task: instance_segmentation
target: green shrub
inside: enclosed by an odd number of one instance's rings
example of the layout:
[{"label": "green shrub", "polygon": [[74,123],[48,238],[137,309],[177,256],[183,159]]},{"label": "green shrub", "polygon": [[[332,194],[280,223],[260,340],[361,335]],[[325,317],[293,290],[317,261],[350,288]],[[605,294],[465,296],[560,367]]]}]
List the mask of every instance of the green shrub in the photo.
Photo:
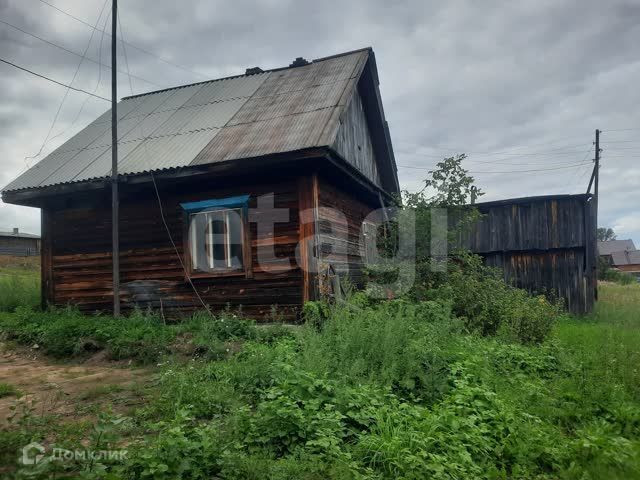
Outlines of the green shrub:
[{"label": "green shrub", "polygon": [[637,283],[637,278],[627,272],[623,272],[612,268],[607,268],[600,272],[599,273],[599,279],[605,281],[613,282],[622,285],[629,285]]},{"label": "green shrub", "polygon": [[332,309],[320,330],[308,325],[302,336],[300,351],[301,368],[323,375],[331,374],[345,377],[354,382],[372,381],[384,385],[393,386],[395,391],[404,395],[417,395],[430,401],[437,397],[446,389],[447,361],[440,347],[445,338],[459,331],[459,324],[452,319],[449,304],[432,301],[413,303],[406,300],[394,300],[362,308],[348,302]]},{"label": "green shrub", "polygon": [[562,316],[562,309],[559,304],[551,302],[543,296],[530,296],[526,291],[509,286],[504,281],[501,274],[495,270],[483,266],[480,257],[473,255],[464,255],[451,262],[446,281],[428,290],[422,290],[420,294],[427,298],[450,299],[454,313],[463,320],[467,328],[484,336],[502,334],[513,340],[523,343],[540,343],[547,337],[555,323]]}]

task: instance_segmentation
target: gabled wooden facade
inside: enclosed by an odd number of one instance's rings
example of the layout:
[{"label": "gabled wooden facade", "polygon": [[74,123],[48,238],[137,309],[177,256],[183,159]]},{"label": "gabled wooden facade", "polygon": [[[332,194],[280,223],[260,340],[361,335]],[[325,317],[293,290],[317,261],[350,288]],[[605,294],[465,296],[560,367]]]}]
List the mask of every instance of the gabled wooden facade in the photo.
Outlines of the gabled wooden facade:
[{"label": "gabled wooden facade", "polygon": [[[399,190],[393,152],[379,94],[375,58],[371,49],[367,49],[316,61],[307,66],[273,71],[208,143],[195,152],[187,165],[124,175],[120,187],[120,263],[123,310],[152,307],[167,312],[185,312],[205,306],[220,310],[228,305],[256,318],[268,318],[275,305],[280,316],[296,319],[304,302],[318,297],[321,273],[330,257],[330,267],[359,284],[363,259],[361,225],[367,215],[387,202]],[[76,305],[84,311],[109,311],[112,307],[110,189],[106,178],[3,190],[3,201],[39,207],[42,211],[42,299],[48,305]],[[268,111],[292,107],[300,118],[283,129],[281,112]],[[336,98],[321,116],[311,108],[328,93]],[[342,242],[339,254],[323,252],[323,245]],[[296,83],[308,90],[303,96],[290,86]],[[273,224],[272,230],[260,228],[260,219]],[[143,106],[151,104],[149,99],[133,99]],[[144,116],[165,114],[157,108]],[[341,211],[338,222],[332,217],[334,209]],[[303,147],[283,151],[283,144]],[[246,152],[239,158],[227,158],[238,151]],[[274,150],[256,156],[271,144]],[[207,118],[222,114],[212,109]],[[288,140],[284,143],[274,135],[284,135]],[[153,135],[142,141],[155,142]],[[339,75],[347,70],[346,81]],[[339,83],[339,92],[330,90]]]}]

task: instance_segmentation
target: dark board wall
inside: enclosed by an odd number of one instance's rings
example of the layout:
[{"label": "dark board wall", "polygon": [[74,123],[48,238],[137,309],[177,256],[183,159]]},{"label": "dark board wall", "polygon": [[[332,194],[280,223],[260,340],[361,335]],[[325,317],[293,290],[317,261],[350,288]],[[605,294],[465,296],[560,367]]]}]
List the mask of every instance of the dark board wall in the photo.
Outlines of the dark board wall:
[{"label": "dark board wall", "polygon": [[[176,243],[179,255],[183,255],[184,220],[178,203],[247,194],[251,194],[249,207],[256,209],[256,196],[273,193],[275,208],[289,209],[289,221],[276,223],[273,235],[258,235],[256,223],[250,223],[250,236],[253,270],[251,278],[227,276],[194,280],[194,285],[205,302],[215,309],[225,308],[227,304],[242,308],[247,315],[263,318],[269,315],[272,305],[277,305],[281,313],[288,318],[295,318],[303,299],[302,273],[296,262],[295,250],[300,236],[299,197],[303,193],[299,178],[292,177],[271,181],[237,183],[200,179],[180,186],[160,184],[162,202],[168,226]],[[85,311],[110,310],[112,306],[111,252],[111,216],[108,199],[95,200],[86,205],[43,211],[43,291],[47,302],[58,305],[75,304]],[[135,307],[185,311],[200,308],[200,304],[185,276],[185,272],[165,230],[157,201],[152,191],[123,194],[120,223],[122,300],[124,310]],[[271,244],[275,245],[275,252],[287,265],[257,263],[258,250]]]},{"label": "dark board wall", "polygon": [[517,286],[533,293],[553,293],[563,300],[568,310],[577,314],[590,312],[593,308],[596,288],[594,267],[595,231],[593,206],[588,195],[559,195],[558,196],[536,197],[482,203],[475,205],[484,216],[467,233],[460,235],[459,244],[484,257],[486,264],[503,269],[505,280]]}]

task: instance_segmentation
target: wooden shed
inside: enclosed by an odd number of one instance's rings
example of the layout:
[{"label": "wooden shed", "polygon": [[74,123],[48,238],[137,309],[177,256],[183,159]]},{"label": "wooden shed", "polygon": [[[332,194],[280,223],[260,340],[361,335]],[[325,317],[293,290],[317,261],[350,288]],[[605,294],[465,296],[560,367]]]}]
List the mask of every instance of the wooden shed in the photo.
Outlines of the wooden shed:
[{"label": "wooden shed", "polygon": [[464,236],[461,243],[472,251],[481,255],[487,265],[500,268],[504,273],[505,280],[532,293],[553,293],[562,299],[570,312],[578,314],[588,313],[593,309],[596,292],[595,268],[597,255],[596,244],[596,229],[593,204],[591,195],[550,195],[480,203],[475,205],[484,216]]},{"label": "wooden shed", "polygon": [[40,254],[40,236],[22,232],[17,228],[13,228],[12,231],[0,232],[0,255],[25,257],[28,256],[36,256]]},{"label": "wooden shed", "polygon": [[[317,247],[320,237],[339,238],[345,247],[342,254],[333,254],[332,265],[358,282],[362,263],[361,226],[365,217],[399,191],[395,160],[380,95],[374,52],[369,48],[310,61],[298,58],[288,67],[264,71],[254,66],[246,74],[124,98],[118,105],[118,146],[120,181],[120,255],[123,310],[137,306],[186,311],[207,305],[215,309],[240,306],[247,315],[266,317],[274,304],[282,315],[294,319],[304,302],[317,297],[322,258]],[[2,193],[5,202],[42,208],[42,283],[44,303],[56,305],[75,304],[85,311],[108,311],[112,308],[110,176],[110,110],[5,188]]]}]

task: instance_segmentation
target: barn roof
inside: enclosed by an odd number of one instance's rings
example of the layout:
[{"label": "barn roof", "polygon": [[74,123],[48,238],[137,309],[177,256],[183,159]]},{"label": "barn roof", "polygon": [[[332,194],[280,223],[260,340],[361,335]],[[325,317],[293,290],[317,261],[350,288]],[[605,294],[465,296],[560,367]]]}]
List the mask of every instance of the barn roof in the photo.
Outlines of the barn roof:
[{"label": "barn roof", "polygon": [[633,240],[629,239],[624,240],[620,240],[598,241],[598,249],[599,255],[611,255],[616,252],[623,252],[627,250],[636,250]]},{"label": "barn roof", "polygon": [[[318,147],[330,147],[333,143],[343,114],[365,69],[371,69],[378,106],[374,121],[383,126],[384,148],[376,154],[387,190],[397,190],[395,163],[377,87],[377,73],[372,49],[368,48],[317,60],[305,65],[284,68],[203,82],[124,98],[118,103],[118,170],[121,175],[132,175],[295,151]],[[4,188],[3,193],[109,178],[111,171],[111,109]]]}]

